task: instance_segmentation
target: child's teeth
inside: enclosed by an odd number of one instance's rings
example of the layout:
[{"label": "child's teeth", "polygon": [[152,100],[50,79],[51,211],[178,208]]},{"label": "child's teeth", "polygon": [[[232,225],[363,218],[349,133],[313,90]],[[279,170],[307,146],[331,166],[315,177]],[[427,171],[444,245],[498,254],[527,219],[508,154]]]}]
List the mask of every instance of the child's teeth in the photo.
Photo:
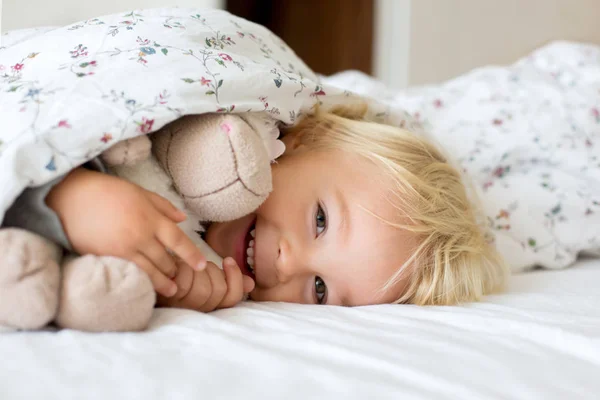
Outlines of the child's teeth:
[{"label": "child's teeth", "polygon": [[251,237],[253,237],[254,239],[255,235],[255,229],[252,229],[250,232]]},{"label": "child's teeth", "polygon": [[250,247],[254,247],[255,242],[253,241],[255,240],[250,240],[249,245]]},{"label": "child's teeth", "polygon": [[247,257],[247,263],[251,266],[255,265],[254,264],[254,260],[251,257]]},{"label": "child's teeth", "polygon": [[254,256],[254,249],[252,248],[248,248],[247,251],[247,255],[251,257]]}]

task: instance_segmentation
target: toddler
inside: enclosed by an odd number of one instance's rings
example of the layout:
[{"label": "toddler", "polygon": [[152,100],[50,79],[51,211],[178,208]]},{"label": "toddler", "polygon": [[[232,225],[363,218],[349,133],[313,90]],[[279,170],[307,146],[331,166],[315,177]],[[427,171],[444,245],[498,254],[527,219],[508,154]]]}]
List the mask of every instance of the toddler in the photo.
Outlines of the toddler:
[{"label": "toddler", "polygon": [[[185,216],[164,199],[124,180],[90,169],[76,169],[59,182],[48,185],[46,190],[27,190],[8,212],[5,224],[16,225],[44,234],[81,254],[113,255],[133,261],[149,275],[158,294],[158,305],[196,309],[205,312],[232,306],[248,296],[251,300],[353,306],[389,303],[408,303],[422,305],[447,305],[474,300],[501,287],[507,270],[479,225],[458,170],[424,137],[399,128],[366,121],[364,107],[340,107],[328,112],[318,111],[282,133],[287,152],[273,164],[273,192],[255,213],[234,221],[210,224],[206,232],[205,240],[224,260],[223,270],[209,262],[176,226]],[[46,218],[54,227],[35,228],[36,223],[25,221],[23,203],[31,202],[30,196],[47,205]]]}]

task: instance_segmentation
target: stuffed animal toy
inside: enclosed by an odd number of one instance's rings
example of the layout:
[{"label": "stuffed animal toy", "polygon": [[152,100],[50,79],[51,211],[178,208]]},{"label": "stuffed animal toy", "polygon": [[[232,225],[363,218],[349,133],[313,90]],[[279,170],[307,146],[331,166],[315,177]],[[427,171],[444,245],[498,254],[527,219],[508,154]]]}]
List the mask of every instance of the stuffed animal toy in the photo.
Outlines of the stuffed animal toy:
[{"label": "stuffed animal toy", "polygon": [[[257,113],[240,114],[208,114],[188,116],[179,119],[149,136],[141,136],[120,142],[103,153],[102,158],[114,174],[137,184],[162,196],[187,213],[188,219],[179,225],[212,262],[220,266],[222,261],[200,237],[204,221],[224,221],[239,218],[256,210],[272,189],[270,162],[283,153],[284,145],[278,138],[279,131],[275,120]],[[20,329],[40,329],[52,321],[60,327],[89,331],[138,331],[147,328],[156,299],[149,277],[133,263],[113,257],[68,254],[63,256],[63,249],[39,235],[21,229],[7,228],[0,230],[0,324]]]}]

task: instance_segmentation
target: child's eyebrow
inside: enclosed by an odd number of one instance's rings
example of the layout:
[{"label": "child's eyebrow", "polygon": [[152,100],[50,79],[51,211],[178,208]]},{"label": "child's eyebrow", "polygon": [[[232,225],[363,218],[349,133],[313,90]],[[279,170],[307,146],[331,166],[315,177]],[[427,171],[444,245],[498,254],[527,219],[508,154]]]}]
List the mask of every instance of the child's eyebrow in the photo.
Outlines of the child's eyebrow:
[{"label": "child's eyebrow", "polygon": [[335,189],[335,197],[337,204],[337,208],[339,211],[339,221],[337,224],[337,233],[342,240],[343,245],[347,242],[348,236],[351,229],[350,223],[349,212],[348,204],[344,195],[342,191],[337,187]]}]

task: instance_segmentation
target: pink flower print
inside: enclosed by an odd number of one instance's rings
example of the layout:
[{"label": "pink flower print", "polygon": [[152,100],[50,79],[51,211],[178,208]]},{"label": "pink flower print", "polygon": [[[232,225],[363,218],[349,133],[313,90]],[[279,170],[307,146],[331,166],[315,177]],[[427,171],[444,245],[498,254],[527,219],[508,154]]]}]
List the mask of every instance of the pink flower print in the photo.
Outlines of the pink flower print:
[{"label": "pink flower print", "polygon": [[493,186],[493,182],[492,181],[488,181],[483,184],[483,189],[486,190],[492,186]]},{"label": "pink flower print", "polygon": [[228,61],[232,61],[232,57],[227,54],[223,53],[219,53],[219,55],[223,60]]},{"label": "pink flower print", "polygon": [[265,110],[267,110],[269,103],[267,102],[267,98],[266,96],[263,96],[259,97],[259,99],[263,104]]},{"label": "pink flower print", "polygon": [[203,77],[202,77],[200,81],[201,85],[204,86],[208,86],[211,82],[211,80],[207,79]]},{"label": "pink flower print", "polygon": [[237,35],[241,38],[244,38],[245,34],[239,31],[237,31]]},{"label": "pink flower print", "polygon": [[5,66],[4,65],[0,65],[0,71],[4,71],[5,70]]},{"label": "pink flower print", "polygon": [[167,104],[167,98],[169,97],[168,94],[166,90],[165,90],[159,94],[159,104]]},{"label": "pink flower print", "polygon": [[492,124],[496,126],[499,126],[503,124],[503,121],[500,119],[496,118],[492,120]]},{"label": "pink flower print", "polygon": [[90,61],[89,64],[93,66],[96,66],[97,64],[98,63],[94,60],[92,61]]},{"label": "pink flower print", "polygon": [[224,112],[231,112],[235,109],[235,105],[231,105],[230,107],[218,107],[216,111],[221,113]]},{"label": "pink flower print", "polygon": [[441,108],[443,107],[443,103],[442,100],[438,99],[435,99],[433,103],[434,107],[437,108]]},{"label": "pink flower print", "polygon": [[151,42],[147,39],[142,39],[142,38],[138,36],[136,42],[137,40],[137,43],[143,46],[143,45],[147,45]]},{"label": "pink flower print", "polygon": [[11,67],[15,71],[21,71],[23,69],[24,65],[25,64],[19,63],[18,63]]},{"label": "pink flower print", "polygon": [[319,86],[318,85],[310,96],[312,97],[316,97],[326,95],[326,92],[322,90],[323,89]]},{"label": "pink flower print", "polygon": [[57,126],[57,127],[62,128],[71,128],[71,126],[68,122],[67,120],[60,120]]},{"label": "pink flower print", "polygon": [[593,107],[590,111],[591,115],[596,119],[596,122],[600,123],[600,109]]},{"label": "pink flower print", "polygon": [[499,178],[503,178],[510,170],[510,166],[506,166],[506,167],[499,166],[492,172],[493,176]]},{"label": "pink flower print", "polygon": [[77,58],[82,56],[86,56],[88,55],[87,48],[81,44],[77,45],[74,50],[70,51],[71,57],[72,58]]},{"label": "pink flower print", "polygon": [[501,209],[496,217],[496,219],[500,219],[503,218],[508,219],[510,217],[510,213],[507,210]]},{"label": "pink flower print", "polygon": [[100,140],[104,143],[107,143],[113,139],[113,136],[109,133],[104,133]]},{"label": "pink flower print", "polygon": [[138,123],[139,127],[138,129],[142,134],[146,134],[150,132],[151,132],[154,123],[154,119],[147,119],[146,117],[142,117],[142,122]]}]

